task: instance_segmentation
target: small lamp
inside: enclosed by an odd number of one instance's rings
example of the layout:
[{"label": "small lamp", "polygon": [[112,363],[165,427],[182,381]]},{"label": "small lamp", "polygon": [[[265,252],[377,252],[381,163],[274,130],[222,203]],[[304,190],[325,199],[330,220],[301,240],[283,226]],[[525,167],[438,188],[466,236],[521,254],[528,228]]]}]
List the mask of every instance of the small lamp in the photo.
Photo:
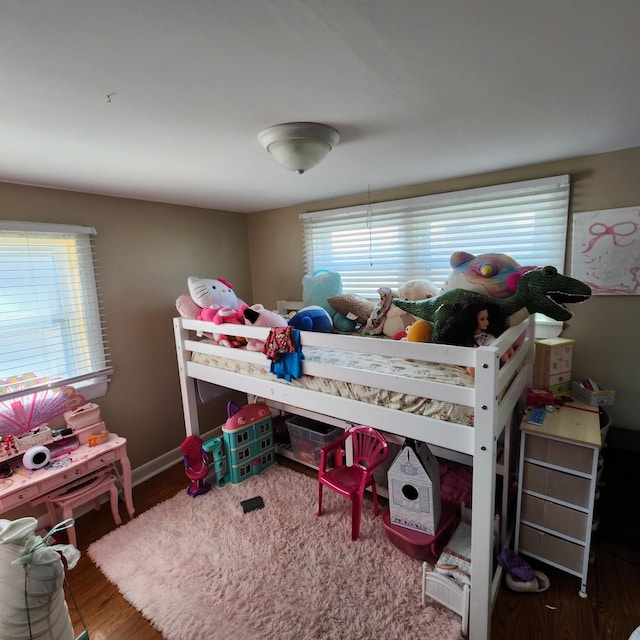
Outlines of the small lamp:
[{"label": "small lamp", "polygon": [[286,169],[301,174],[320,163],[341,138],[339,132],[333,128],[323,124],[308,122],[291,122],[272,126],[259,133],[258,140],[278,163]]}]

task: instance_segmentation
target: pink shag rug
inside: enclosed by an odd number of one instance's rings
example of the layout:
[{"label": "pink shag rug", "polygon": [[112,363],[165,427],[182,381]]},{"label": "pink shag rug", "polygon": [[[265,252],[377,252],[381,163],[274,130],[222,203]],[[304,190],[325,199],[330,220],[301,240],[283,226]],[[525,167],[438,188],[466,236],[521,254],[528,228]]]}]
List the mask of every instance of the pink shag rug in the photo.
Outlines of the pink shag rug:
[{"label": "pink shag rug", "polygon": [[[360,541],[350,541],[350,502],[325,489],[323,517],[317,517],[317,480],[275,464],[260,474],[240,484],[213,489],[207,494],[191,499],[184,490],[90,545],[87,553],[105,575],[167,640],[333,640],[337,639],[370,640],[374,638],[451,640],[461,638],[460,617],[436,604],[421,608],[421,563],[403,554],[387,540],[380,516],[374,519],[370,501],[365,501]],[[240,502],[257,495],[263,496],[264,508],[244,514]]]}]

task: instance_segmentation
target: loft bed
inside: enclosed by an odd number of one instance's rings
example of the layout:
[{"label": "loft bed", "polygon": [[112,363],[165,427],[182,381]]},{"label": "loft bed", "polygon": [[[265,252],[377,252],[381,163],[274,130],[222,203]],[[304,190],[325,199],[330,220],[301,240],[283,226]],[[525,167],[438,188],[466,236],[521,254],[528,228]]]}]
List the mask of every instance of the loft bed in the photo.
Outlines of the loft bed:
[{"label": "loft bed", "polygon": [[[426,442],[436,455],[473,465],[471,557],[473,561],[469,611],[469,635],[472,640],[489,638],[492,611],[503,571],[494,561],[494,513],[501,512],[503,544],[509,519],[508,485],[514,450],[511,429],[518,424],[532,375],[534,339],[534,321],[532,317],[508,330],[489,346],[474,348],[417,343],[353,335],[299,332],[304,357],[301,378],[288,382],[269,372],[271,362],[261,353],[240,348],[227,348],[201,336],[208,334],[227,334],[266,340],[270,329],[240,325],[222,325],[182,318],[173,319],[186,431],[187,435],[199,435],[196,382],[203,381],[260,398],[274,409],[315,418],[343,427],[353,424],[366,424],[391,435],[399,443],[406,437]],[[515,343],[515,354],[501,367],[499,358]],[[496,474],[501,480],[501,506],[496,511]],[[475,367],[475,379],[466,373],[466,367]],[[346,362],[337,356],[346,353]]]}]

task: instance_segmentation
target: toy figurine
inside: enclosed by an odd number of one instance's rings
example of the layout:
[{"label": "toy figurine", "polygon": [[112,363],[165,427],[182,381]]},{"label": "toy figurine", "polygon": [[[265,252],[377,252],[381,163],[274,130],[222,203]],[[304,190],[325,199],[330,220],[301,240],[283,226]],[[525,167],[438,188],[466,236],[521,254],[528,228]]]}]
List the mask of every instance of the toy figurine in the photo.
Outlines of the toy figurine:
[{"label": "toy figurine", "polygon": [[441,329],[438,339],[438,343],[462,346],[471,346],[475,347],[488,344],[506,330],[507,326],[504,318],[500,312],[498,305],[488,301],[485,297],[473,292],[463,292],[458,299],[443,306],[439,311],[441,322]]},{"label": "toy figurine", "polygon": [[187,489],[188,496],[195,497],[207,493],[211,488],[211,483],[206,482],[205,480],[209,472],[208,464],[210,460],[208,455],[203,449],[203,441],[198,436],[190,435],[183,442],[180,447],[183,454],[186,476],[192,483]]}]

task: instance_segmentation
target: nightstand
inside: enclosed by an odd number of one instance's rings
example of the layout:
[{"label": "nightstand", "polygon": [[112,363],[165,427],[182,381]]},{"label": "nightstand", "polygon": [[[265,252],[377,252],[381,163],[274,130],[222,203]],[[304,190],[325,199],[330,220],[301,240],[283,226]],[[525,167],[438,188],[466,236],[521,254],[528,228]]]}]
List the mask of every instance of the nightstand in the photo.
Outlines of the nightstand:
[{"label": "nightstand", "polygon": [[521,424],[521,450],[518,491],[516,532],[514,551],[534,558],[581,578],[580,596],[586,597],[586,589],[599,452],[601,444],[598,409],[577,401],[573,401],[547,414],[542,425],[529,424],[527,413]]}]

